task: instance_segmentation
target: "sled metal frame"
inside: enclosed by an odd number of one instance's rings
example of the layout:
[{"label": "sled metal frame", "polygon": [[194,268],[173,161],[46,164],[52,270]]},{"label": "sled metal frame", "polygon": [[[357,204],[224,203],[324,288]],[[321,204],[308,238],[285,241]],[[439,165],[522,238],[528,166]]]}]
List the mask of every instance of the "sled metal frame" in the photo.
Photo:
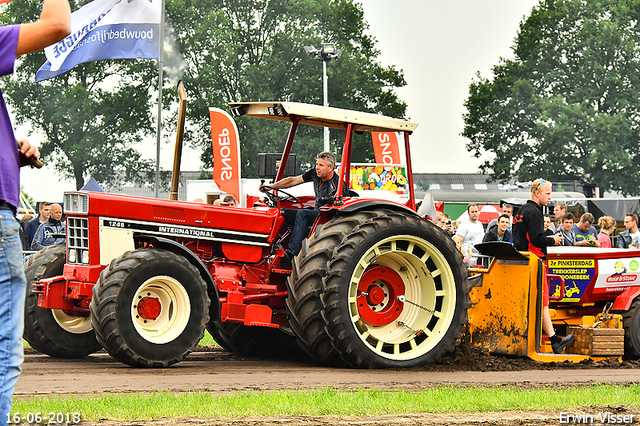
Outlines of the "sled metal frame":
[{"label": "sled metal frame", "polygon": [[577,363],[589,359],[596,361],[608,359],[616,359],[621,363],[621,356],[595,356],[572,354],[554,354],[549,342],[542,343],[542,293],[543,273],[541,260],[531,252],[517,252],[511,244],[498,242],[507,246],[498,246],[502,252],[497,252],[488,246],[497,243],[488,243],[484,250],[478,246],[482,254],[495,256],[488,269],[470,269],[470,273],[481,274],[481,279],[476,279],[470,294],[472,306],[469,310],[468,339],[471,345],[483,348],[494,354],[517,356],[525,356],[539,362],[570,362]]}]

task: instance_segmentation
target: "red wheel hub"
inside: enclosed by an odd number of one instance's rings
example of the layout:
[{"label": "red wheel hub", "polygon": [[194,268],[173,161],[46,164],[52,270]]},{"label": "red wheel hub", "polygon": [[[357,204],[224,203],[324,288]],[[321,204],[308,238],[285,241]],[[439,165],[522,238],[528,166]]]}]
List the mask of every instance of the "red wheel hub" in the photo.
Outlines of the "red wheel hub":
[{"label": "red wheel hub", "polygon": [[404,304],[397,299],[399,295],[404,295],[405,291],[405,286],[401,277],[391,267],[377,265],[368,268],[362,276],[358,285],[356,300],[358,308],[358,312],[363,321],[368,324],[376,326],[381,326],[389,324],[396,320],[402,312]]},{"label": "red wheel hub", "polygon": [[150,320],[154,320],[160,315],[161,311],[161,304],[158,298],[152,297],[145,297],[138,302],[137,309],[138,314],[144,319]]}]

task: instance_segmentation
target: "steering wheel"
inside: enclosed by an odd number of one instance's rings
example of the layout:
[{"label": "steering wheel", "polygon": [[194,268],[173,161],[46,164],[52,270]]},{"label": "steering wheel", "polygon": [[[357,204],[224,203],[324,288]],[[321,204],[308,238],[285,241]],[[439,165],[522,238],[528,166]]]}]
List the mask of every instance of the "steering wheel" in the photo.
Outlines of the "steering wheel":
[{"label": "steering wheel", "polygon": [[277,189],[267,185],[262,185],[260,188],[261,190],[267,197],[272,208],[273,207],[277,207],[278,202],[285,202],[298,203],[299,201],[296,197],[292,195],[281,189]]}]

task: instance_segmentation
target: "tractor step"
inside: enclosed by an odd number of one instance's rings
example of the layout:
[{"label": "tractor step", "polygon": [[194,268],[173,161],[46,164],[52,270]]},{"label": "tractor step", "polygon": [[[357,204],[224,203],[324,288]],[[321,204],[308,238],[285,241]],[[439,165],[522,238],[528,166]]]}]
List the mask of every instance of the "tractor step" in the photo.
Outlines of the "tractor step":
[{"label": "tractor step", "polygon": [[[546,363],[555,362],[567,362],[578,363],[590,359],[590,357],[586,355],[566,354],[568,353],[554,354],[551,350],[551,345],[547,345],[550,352],[529,353],[529,358],[533,359],[534,361]],[[543,344],[542,350],[546,349]]]},{"label": "tractor step", "polygon": [[[531,359],[538,362],[548,363],[555,362],[561,363],[562,362],[567,362],[578,363],[589,360],[596,362],[608,360],[617,360],[620,364],[622,361],[622,356],[595,356],[572,354],[563,353],[561,354],[555,354],[551,352],[546,352],[542,353],[531,353],[527,356]],[[549,350],[551,350],[551,346],[549,344]]]}]

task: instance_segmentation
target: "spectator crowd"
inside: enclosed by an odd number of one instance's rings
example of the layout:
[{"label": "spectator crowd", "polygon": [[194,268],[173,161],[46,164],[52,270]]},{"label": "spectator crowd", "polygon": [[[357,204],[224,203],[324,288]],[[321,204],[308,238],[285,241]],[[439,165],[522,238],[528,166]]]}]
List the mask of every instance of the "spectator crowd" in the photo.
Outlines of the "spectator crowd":
[{"label": "spectator crowd", "polygon": [[[578,218],[572,213],[567,211],[567,205],[563,202],[559,202],[554,205],[553,216],[544,214],[544,231],[547,236],[557,235],[561,237],[559,245],[566,246],[639,249],[640,245],[640,231],[638,227],[638,216],[633,213],[627,213],[624,220],[625,230],[619,233],[613,242],[616,225],[616,220],[609,216],[601,216],[597,222],[591,213],[585,213]],[[513,243],[511,232],[512,228],[514,208],[508,204],[503,204],[501,215],[484,226],[479,220],[479,204],[472,203],[467,206],[467,217],[461,220],[457,227],[448,214],[437,212],[436,225],[444,230],[447,235],[453,239],[458,249],[462,252],[465,264],[472,266],[481,265],[488,266],[488,259],[484,259],[475,248],[476,244],[485,242],[498,241]]]},{"label": "spectator crowd", "polygon": [[23,251],[38,251],[48,246],[60,243],[65,242],[65,234],[66,230],[62,207],[60,204],[53,204],[45,201],[41,201],[38,207],[39,214],[34,217],[28,214],[23,215],[20,221],[21,226],[20,233],[22,243]]}]

